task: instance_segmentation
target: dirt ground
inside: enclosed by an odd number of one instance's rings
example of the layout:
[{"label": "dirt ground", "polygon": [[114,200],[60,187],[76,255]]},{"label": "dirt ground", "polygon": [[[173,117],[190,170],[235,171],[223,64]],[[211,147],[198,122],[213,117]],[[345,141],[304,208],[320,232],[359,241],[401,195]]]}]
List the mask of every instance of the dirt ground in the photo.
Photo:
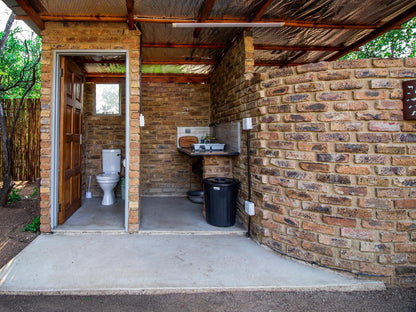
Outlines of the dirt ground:
[{"label": "dirt ground", "polygon": [[[40,215],[39,200],[39,187],[37,182],[16,182],[15,186],[22,198],[21,200],[7,205],[6,207],[0,207],[0,268],[2,267],[39,235],[39,232],[33,233],[29,231],[23,232],[23,228],[35,218]],[[35,186],[37,189],[37,194],[34,196],[29,196],[33,194]]]},{"label": "dirt ground", "polygon": [[357,311],[376,312],[416,312],[416,293],[414,288],[403,288],[401,289],[388,289],[384,291],[354,292],[334,292],[316,291],[304,292],[300,291],[282,292],[252,292],[246,291],[230,292],[157,295],[98,296],[0,296],[0,311],[72,311],[83,312],[130,311],[153,312],[157,311],[170,312],[184,311],[229,312],[307,312],[311,311],[322,312],[353,312]]}]

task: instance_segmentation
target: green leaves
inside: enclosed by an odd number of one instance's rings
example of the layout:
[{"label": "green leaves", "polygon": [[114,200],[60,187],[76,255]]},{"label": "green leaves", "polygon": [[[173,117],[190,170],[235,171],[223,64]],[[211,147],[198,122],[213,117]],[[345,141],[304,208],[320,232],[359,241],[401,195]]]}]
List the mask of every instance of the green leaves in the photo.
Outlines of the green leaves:
[{"label": "green leaves", "polygon": [[375,39],[360,47],[358,51],[352,52],[341,58],[344,60],[351,59],[374,58],[395,58],[416,57],[416,17],[402,25],[402,29],[392,30]]},{"label": "green leaves", "polygon": [[25,232],[25,231],[29,231],[33,233],[37,232],[40,228],[40,216],[36,217],[37,218],[32,219],[32,223],[29,224],[24,227],[22,231]]},{"label": "green leaves", "polygon": [[15,202],[17,202],[21,200],[21,195],[19,194],[20,190],[18,190],[15,188],[14,187],[9,195],[8,200],[8,204]]},{"label": "green leaves", "polygon": [[[36,67],[36,83],[27,96],[31,98],[40,98],[40,63],[38,62],[41,52],[41,41],[39,37],[35,35],[30,39],[24,40],[22,34],[22,30],[19,28],[15,28],[10,34],[8,38],[3,52],[0,56],[0,97],[3,99],[21,98],[28,87],[32,80],[32,69]],[[0,36],[3,35],[1,31]]]}]

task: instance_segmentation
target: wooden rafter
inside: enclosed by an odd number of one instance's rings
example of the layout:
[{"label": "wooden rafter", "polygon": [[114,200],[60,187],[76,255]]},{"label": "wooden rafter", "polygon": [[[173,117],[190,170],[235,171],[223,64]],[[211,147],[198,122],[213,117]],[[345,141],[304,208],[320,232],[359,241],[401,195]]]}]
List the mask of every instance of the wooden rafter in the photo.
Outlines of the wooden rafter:
[{"label": "wooden rafter", "polygon": [[45,29],[45,25],[43,20],[42,20],[40,16],[35,10],[29,2],[28,0],[16,0],[16,2],[25,12],[30,18],[30,20],[32,20],[40,30],[44,30]]},{"label": "wooden rafter", "polygon": [[227,47],[226,45],[222,44],[200,44],[180,43],[157,43],[143,42],[142,45],[143,48],[179,48],[200,49],[222,49]]},{"label": "wooden rafter", "polygon": [[[285,23],[284,27],[316,28],[325,29],[341,29],[364,30],[378,29],[384,25],[380,23],[372,25],[368,24],[355,24],[323,23],[296,20],[282,19],[268,19],[266,20],[260,20],[256,23],[266,22],[264,23],[276,23],[280,22]],[[77,16],[73,15],[40,15],[41,20],[46,21],[59,21],[76,22],[80,21],[85,22],[125,22],[127,17],[119,16],[97,16],[81,15]],[[171,17],[167,18],[160,16],[134,16],[134,22],[143,23],[194,23],[198,21],[194,19],[186,19],[179,17]],[[208,18],[203,22],[212,23],[245,23],[250,22],[244,18]],[[18,15],[15,19],[26,20],[31,19],[27,16]],[[401,27],[397,25],[392,25],[390,29],[400,29]]]},{"label": "wooden rafter", "polygon": [[[210,79],[208,74],[183,74],[161,73],[142,73],[142,82],[172,83],[209,83]],[[104,83],[110,83],[123,82],[125,79],[125,74],[99,73],[88,73],[86,79],[87,82]]]},{"label": "wooden rafter", "polygon": [[125,81],[125,76],[123,77],[116,77],[108,76],[108,77],[104,74],[103,73],[101,77],[94,76],[96,75],[88,76],[87,74],[86,81],[86,82],[105,83],[121,83]]},{"label": "wooden rafter", "polygon": [[87,64],[125,64],[125,60],[97,60],[99,61],[94,60],[82,59],[77,59],[76,63]]},{"label": "wooden rafter", "polygon": [[361,39],[355,42],[349,46],[334,55],[327,60],[330,61],[334,61],[347,54],[355,50],[366,43],[376,38],[387,31],[391,30],[393,26],[402,24],[408,20],[416,16],[416,4],[404,12],[383,25]]},{"label": "wooden rafter", "polygon": [[[333,52],[339,51],[343,49],[343,47],[337,47],[315,46],[293,46],[273,45],[269,45],[255,44],[254,46],[255,50],[268,50],[275,51],[279,50],[284,51],[335,51]],[[141,47],[148,48],[178,48],[201,49],[222,49],[230,47],[224,44],[204,44],[182,43],[166,43],[158,42],[160,43],[150,42],[144,42]]]},{"label": "wooden rafter", "polygon": [[209,83],[210,79],[208,74],[172,74],[168,73],[164,74],[159,74],[143,73],[142,76],[142,81],[145,82],[149,82],[172,83]]},{"label": "wooden rafter", "polygon": [[[177,60],[179,59],[170,59],[162,60],[150,59],[146,59],[142,61],[142,64],[147,65],[182,65],[193,64],[202,65],[215,65],[217,62],[213,60],[209,60],[191,59],[192,60],[183,59]],[[108,63],[117,64],[124,64],[126,60],[100,60],[96,61],[96,60],[83,59],[79,59],[78,58],[77,63],[88,64],[110,64]]]},{"label": "wooden rafter", "polygon": [[[205,21],[208,17],[213,6],[215,2],[215,0],[205,0],[202,6],[198,17],[198,21],[196,21],[200,23],[205,22]],[[196,28],[194,31],[193,36],[194,38],[198,38],[201,31],[201,28]]]},{"label": "wooden rafter", "polygon": [[259,21],[264,13],[273,1],[274,0],[263,0],[259,5],[257,10],[252,16],[250,19],[250,22],[254,22]]},{"label": "wooden rafter", "polygon": [[88,73],[86,74],[87,78],[123,78],[125,77],[125,73],[104,73],[98,72],[100,73]]},{"label": "wooden rafter", "polygon": [[254,46],[255,50],[269,50],[296,51],[339,51],[343,49],[343,48],[336,47],[318,46],[289,46],[275,45],[271,45],[255,44]]},{"label": "wooden rafter", "polygon": [[[212,60],[187,60],[183,59],[179,60],[168,59],[162,60],[152,59],[142,60],[142,65],[216,65],[218,61]],[[291,59],[289,65],[288,61],[284,62],[268,61],[256,61],[254,66],[296,66],[304,63],[293,63],[294,59]],[[121,60],[111,61],[104,61],[82,60],[77,60],[77,63],[90,64],[118,63],[123,64],[126,62]],[[305,54],[303,53],[296,55],[296,59]],[[97,73],[97,75],[104,75],[104,73]],[[119,75],[118,73],[114,75]]]},{"label": "wooden rafter", "polygon": [[178,60],[168,59],[164,60],[148,59],[144,59],[142,62],[143,65],[216,65],[218,61],[212,60],[190,60],[182,59]]},{"label": "wooden rafter", "polygon": [[130,31],[135,29],[134,24],[133,11],[133,7],[134,3],[133,0],[126,0],[127,15],[127,19]]}]

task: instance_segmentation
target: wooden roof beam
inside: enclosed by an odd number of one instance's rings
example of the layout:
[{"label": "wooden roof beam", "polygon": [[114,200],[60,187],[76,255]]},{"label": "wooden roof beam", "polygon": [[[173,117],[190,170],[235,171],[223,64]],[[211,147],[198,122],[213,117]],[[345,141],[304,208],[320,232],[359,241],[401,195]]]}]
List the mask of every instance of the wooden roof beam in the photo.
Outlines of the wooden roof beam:
[{"label": "wooden roof beam", "polygon": [[416,15],[416,4],[410,8],[391,20],[364,37],[334,55],[327,60],[330,61],[334,61],[351,52],[357,49],[361,46],[370,41],[378,37],[384,33],[392,29],[396,25],[400,25],[412,18]]},{"label": "wooden roof beam", "polygon": [[168,59],[159,60],[151,59],[144,59],[142,62],[143,65],[216,65],[218,61],[212,60],[190,60],[182,59],[178,60]]},{"label": "wooden roof beam", "polygon": [[[282,19],[268,19],[266,20],[260,20],[256,23],[277,23],[281,22],[285,24],[284,27],[316,28],[329,29],[342,29],[365,30],[377,29],[384,25],[380,23],[372,25],[366,24],[348,24],[326,23],[322,23],[306,21],[301,21]],[[45,21],[78,22],[76,21],[89,22],[125,22],[127,17],[119,16],[95,16],[81,15],[77,16],[73,15],[40,15],[41,20]],[[181,17],[171,17],[167,18],[160,16],[134,16],[132,21],[140,23],[194,23],[198,21],[194,19],[185,19]],[[208,18],[203,21],[209,23],[235,23],[250,22],[243,18]],[[15,19],[22,20],[32,19],[27,16],[18,15]],[[401,29],[401,26],[393,25],[390,29]]]},{"label": "wooden roof beam", "polygon": [[344,48],[337,47],[317,46],[291,46],[273,45],[269,45],[255,44],[254,47],[255,50],[272,50],[293,51],[339,51],[343,49]]},{"label": "wooden roof beam", "polygon": [[16,2],[26,13],[28,17],[29,15],[30,20],[32,20],[40,30],[44,30],[45,29],[45,25],[44,22],[40,16],[31,5],[28,0],[16,0]]},{"label": "wooden roof beam", "polygon": [[274,0],[264,0],[258,5],[257,10],[250,19],[250,22],[255,22],[259,21],[264,13],[273,1]]},{"label": "wooden roof beam", "polygon": [[125,64],[126,61],[124,60],[101,60],[97,61],[95,60],[81,59],[77,59],[76,61],[77,63],[86,64]]},{"label": "wooden roof beam", "polygon": [[142,45],[143,48],[179,48],[200,49],[222,49],[228,47],[224,44],[199,44],[179,43],[157,43],[143,42]]},{"label": "wooden roof beam", "polygon": [[157,73],[142,73],[142,82],[148,82],[171,83],[209,83],[210,79],[208,74],[185,74]]},{"label": "wooden roof beam", "polygon": [[124,73],[107,73],[99,72],[97,73],[87,73],[86,76],[88,78],[125,78],[126,76],[126,74]]},{"label": "wooden roof beam", "polygon": [[130,31],[135,29],[134,23],[133,10],[133,4],[134,6],[133,0],[126,0],[127,15],[127,19]]},{"label": "wooden roof beam", "polygon": [[[337,47],[315,46],[291,46],[273,45],[269,45],[255,44],[254,46],[255,50],[269,50],[273,51],[277,50],[286,51],[327,51],[334,52],[339,51],[343,49],[343,47]],[[229,47],[224,44],[201,44],[179,43],[160,43],[144,42],[141,47],[148,48],[178,48],[201,49],[223,49]]]},{"label": "wooden roof beam", "polygon": [[[200,22],[205,22],[208,17],[213,6],[215,2],[215,0],[205,0],[202,6],[198,17],[198,21],[196,22],[202,23]],[[201,31],[201,28],[196,28],[194,31],[193,36],[194,38],[198,38]]]},{"label": "wooden roof beam", "polygon": [[[179,74],[169,73],[142,73],[142,81],[145,82],[171,83],[209,83],[210,79],[209,74],[187,74],[183,73]],[[125,74],[103,73],[87,73],[86,77],[88,82],[103,83],[112,83],[123,82],[125,79]]]}]

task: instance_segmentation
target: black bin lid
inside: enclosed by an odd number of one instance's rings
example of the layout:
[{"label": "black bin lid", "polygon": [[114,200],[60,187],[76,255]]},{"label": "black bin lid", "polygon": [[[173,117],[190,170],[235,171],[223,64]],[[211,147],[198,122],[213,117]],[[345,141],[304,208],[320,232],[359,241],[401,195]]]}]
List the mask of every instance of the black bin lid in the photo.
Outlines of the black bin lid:
[{"label": "black bin lid", "polygon": [[237,180],[225,177],[211,177],[203,180],[204,184],[205,183],[222,186],[231,186],[239,183]]}]

